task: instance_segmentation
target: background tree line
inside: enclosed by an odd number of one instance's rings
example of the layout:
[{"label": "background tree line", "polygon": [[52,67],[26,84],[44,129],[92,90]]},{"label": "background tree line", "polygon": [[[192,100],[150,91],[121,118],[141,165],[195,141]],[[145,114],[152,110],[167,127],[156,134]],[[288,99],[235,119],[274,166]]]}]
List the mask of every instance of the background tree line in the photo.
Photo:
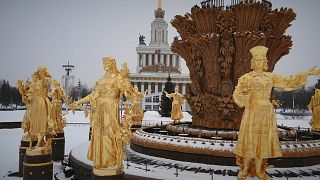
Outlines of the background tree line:
[{"label": "background tree line", "polygon": [[[0,80],[0,104],[3,106],[0,108],[8,108],[9,105],[15,105],[16,108],[18,105],[22,105],[22,101],[21,96],[17,87],[12,87],[9,82],[9,81],[4,80]],[[12,106],[11,108],[13,108]]]},{"label": "background tree line", "polygon": [[[0,109],[15,109],[19,106],[24,106],[24,103],[22,103],[22,98],[20,93],[19,92],[18,87],[10,85],[9,81],[5,80],[0,80]],[[87,87],[87,85],[82,85],[80,86],[72,87],[70,95],[73,101],[86,96],[90,93],[91,93],[92,90]]]},{"label": "background tree line", "polygon": [[[276,99],[280,101],[282,104],[280,107],[284,109],[293,109],[293,101],[294,103],[294,109],[307,109],[307,105],[308,105],[310,101],[312,96],[314,95],[315,89],[320,89],[320,78],[314,86],[304,87],[294,91],[282,91],[274,89],[273,93],[274,93]],[[21,99],[21,96],[16,86],[11,86],[9,81],[4,80],[0,80],[0,105],[1,103],[0,109],[7,108],[17,108],[17,106],[24,106]],[[86,96],[91,93],[92,89],[89,89],[85,84],[80,86],[76,86],[71,89],[70,95],[73,101]],[[163,95],[161,103],[161,110],[160,114],[163,116],[170,115],[171,107],[171,101]],[[165,90],[169,93],[173,92],[174,86],[172,83],[170,78],[166,84]]]},{"label": "background tree line", "polygon": [[280,107],[284,109],[284,110],[288,109],[292,109],[294,104],[294,108],[297,109],[307,110],[309,108],[307,107],[310,102],[311,98],[314,94],[315,93],[315,89],[320,89],[320,78],[317,83],[314,86],[304,87],[301,88],[293,91],[283,91],[275,89],[274,90],[273,92],[275,96],[276,100],[278,100],[280,101],[282,105]]}]

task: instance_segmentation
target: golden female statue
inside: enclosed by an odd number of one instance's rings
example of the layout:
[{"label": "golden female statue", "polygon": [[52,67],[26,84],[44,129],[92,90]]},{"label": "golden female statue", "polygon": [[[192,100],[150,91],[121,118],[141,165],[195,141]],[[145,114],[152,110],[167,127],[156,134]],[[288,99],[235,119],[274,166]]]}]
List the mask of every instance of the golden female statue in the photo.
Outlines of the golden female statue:
[{"label": "golden female statue", "polygon": [[[50,116],[50,112],[51,106],[50,102],[48,98],[48,89],[51,83],[51,77],[46,67],[39,67],[36,72],[33,73],[32,77],[32,81],[31,83],[27,81],[25,86],[22,81],[18,81],[19,89],[23,96],[23,101],[26,102],[27,110],[22,123],[22,127],[27,134],[26,138],[27,137],[31,140],[37,140],[37,144],[34,148],[42,147],[46,147],[46,149],[51,151],[49,132],[54,132],[54,124]],[[29,86],[29,88],[25,87]]]},{"label": "golden female statue", "polygon": [[171,97],[173,98],[171,114],[171,119],[174,120],[174,123],[179,122],[183,117],[183,115],[181,107],[182,104],[184,99],[184,96],[178,92],[178,88],[176,85],[175,90],[175,92],[170,94],[166,92],[165,93],[167,97],[171,98]]},{"label": "golden female statue", "polygon": [[128,70],[126,64],[123,65],[123,71],[119,72],[117,68],[115,59],[108,57],[103,58],[103,63],[106,73],[96,84],[95,90],[87,96],[73,103],[70,107],[74,110],[80,103],[91,102],[95,102],[93,109],[94,111],[92,119],[92,134],[88,154],[88,159],[93,161],[93,173],[98,176],[115,175],[122,173],[123,169],[122,161],[125,156],[124,149],[123,150],[124,144],[128,142],[124,136],[120,122],[119,110],[118,105],[121,95],[124,94],[129,99],[134,96],[133,88],[128,78]]},{"label": "golden female statue", "polygon": [[248,173],[261,179],[266,179],[267,177],[265,172],[267,165],[266,158],[274,158],[282,156],[277,130],[277,123],[273,105],[270,101],[270,95],[273,87],[281,89],[286,91],[290,91],[304,86],[307,82],[307,77],[310,75],[319,75],[320,71],[313,68],[306,72],[300,73],[294,76],[286,77],[270,72],[264,72],[268,69],[266,55],[269,48],[262,46],[258,46],[251,49],[250,51],[252,55],[251,66],[252,71],[243,75],[239,79],[233,95],[235,103],[241,107],[245,107],[240,127],[237,143],[233,152],[237,155],[237,163],[240,167],[240,171],[238,175],[238,179],[246,179]]},{"label": "golden female statue", "polygon": [[312,96],[311,100],[308,106],[308,109],[313,112],[312,117],[312,118],[310,122],[311,127],[312,125],[312,130],[316,131],[320,131],[320,90],[316,88],[314,96]]},{"label": "golden female statue", "polygon": [[65,122],[66,124],[65,118],[62,117],[62,103],[61,99],[64,99],[66,103],[66,94],[64,90],[60,87],[60,84],[58,80],[54,80],[53,83],[54,85],[53,90],[49,93],[49,97],[53,98],[52,99],[51,118],[54,123],[55,127],[55,132],[61,133],[62,131],[63,133],[63,129],[65,126]]},{"label": "golden female statue", "polygon": [[143,96],[139,91],[137,87],[134,88],[134,93],[135,95],[133,99],[132,100],[132,104],[131,108],[133,115],[132,120],[132,124],[135,125],[141,125],[142,120],[144,116],[144,113],[142,109],[141,110],[140,101],[143,97],[144,98],[147,92],[147,90]]}]

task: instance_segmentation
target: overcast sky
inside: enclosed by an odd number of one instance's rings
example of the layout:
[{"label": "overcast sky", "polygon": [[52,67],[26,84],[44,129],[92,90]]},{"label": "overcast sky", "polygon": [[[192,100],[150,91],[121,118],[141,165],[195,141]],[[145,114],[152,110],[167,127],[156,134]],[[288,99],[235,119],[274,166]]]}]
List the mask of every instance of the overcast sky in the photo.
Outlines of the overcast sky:
[{"label": "overcast sky", "polygon": [[[16,80],[28,78],[41,64],[47,66],[54,79],[61,80],[61,76],[65,73],[61,66],[69,61],[76,67],[72,73],[76,78],[76,82],[80,79],[84,83],[91,87],[98,78],[103,75],[102,56],[112,56],[116,58],[119,68],[121,63],[127,62],[131,71],[135,73],[136,61],[136,53],[135,48],[138,44],[138,37],[140,33],[146,36],[146,44],[150,43],[150,24],[154,18],[154,11],[157,5],[157,0],[0,0],[0,79],[10,80],[11,85],[15,85]],[[282,58],[276,65],[275,72],[287,75],[291,75],[308,69],[315,65],[320,69],[319,48],[320,37],[317,35],[320,31],[319,21],[320,15],[320,0],[272,0],[273,8],[288,7],[293,9],[297,16],[291,27],[287,30],[286,34],[293,36],[293,47],[289,55]],[[163,7],[165,11],[165,19],[169,24],[169,42],[173,41],[173,36],[178,35],[175,29],[171,26],[170,21],[176,15],[183,15],[188,12],[193,5],[199,4],[200,0],[163,0]],[[316,78],[311,78],[311,84],[316,83]],[[188,73],[187,68],[183,68],[183,73]],[[227,5],[231,1],[225,0]]]}]

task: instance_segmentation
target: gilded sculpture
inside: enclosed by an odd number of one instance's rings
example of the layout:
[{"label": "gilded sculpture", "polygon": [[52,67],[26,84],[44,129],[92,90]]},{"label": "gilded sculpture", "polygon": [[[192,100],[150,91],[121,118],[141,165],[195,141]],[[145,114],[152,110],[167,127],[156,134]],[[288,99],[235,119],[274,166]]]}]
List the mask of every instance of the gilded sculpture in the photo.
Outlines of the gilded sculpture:
[{"label": "gilded sculpture", "polygon": [[52,98],[51,105],[52,103],[51,112],[51,118],[54,123],[55,131],[57,133],[62,133],[66,123],[66,119],[63,117],[62,110],[62,98],[67,104],[67,99],[65,91],[60,87],[60,84],[58,80],[54,80],[53,83],[54,86],[52,90],[49,94],[49,98],[50,96]]},{"label": "gilded sculpture", "polygon": [[[90,106],[84,105],[83,105],[79,108],[84,111],[85,118],[88,118],[89,116],[90,123],[90,127],[92,127],[94,118],[95,108],[96,110],[97,99],[92,97],[90,97],[89,102]],[[98,81],[97,83],[96,81],[95,86],[92,92],[94,95],[94,92],[97,86],[98,86]],[[74,114],[75,109],[73,107],[72,111]]]},{"label": "gilded sculpture", "polygon": [[142,109],[141,108],[140,104],[140,100],[146,96],[147,90],[144,95],[140,93],[137,87],[135,87],[134,90],[134,95],[135,93],[133,100],[132,98],[132,102],[131,109],[133,114],[132,119],[132,125],[141,125],[143,117],[144,117],[144,113]]},{"label": "gilded sculpture", "polygon": [[91,112],[92,134],[88,152],[88,159],[93,161],[93,174],[100,176],[116,175],[123,172],[123,167],[122,162],[125,157],[124,146],[128,143],[130,136],[126,130],[127,130],[130,125],[131,111],[126,114],[122,124],[120,122],[119,110],[118,105],[120,98],[123,94],[129,99],[133,99],[134,95],[134,90],[128,78],[129,71],[125,63],[122,65],[123,69],[120,73],[117,68],[115,59],[110,57],[105,57],[103,60],[103,65],[106,72],[105,74],[96,84],[95,90],[87,96],[71,104],[71,108],[74,110],[80,103],[90,102],[93,107]]},{"label": "gilded sculpture", "polygon": [[191,83],[187,86],[187,90],[185,95],[192,112],[192,125],[197,126],[211,128],[239,130],[243,109],[238,107],[233,101],[232,94],[237,83],[238,78],[250,71],[250,55],[249,50],[258,45],[263,45],[269,48],[270,52],[267,54],[268,60],[268,71],[271,72],[282,56],[288,54],[292,45],[291,36],[284,33],[296,16],[292,9],[284,8],[271,10],[269,4],[264,1],[241,1],[241,3],[232,5],[229,9],[221,8],[213,6],[207,7],[194,6],[190,11],[184,15],[176,15],[171,22],[172,26],[175,27],[181,38],[173,42],[171,48],[172,52],[177,53],[185,60],[190,73]]},{"label": "gilded sculpture", "polygon": [[256,176],[260,179],[266,179],[267,175],[265,171],[268,166],[265,159],[281,157],[282,153],[280,147],[277,129],[277,123],[273,105],[270,101],[270,95],[273,87],[286,91],[290,91],[304,86],[307,82],[307,77],[311,75],[320,75],[320,71],[315,68],[315,67],[306,72],[300,73],[294,76],[286,77],[270,72],[265,72],[268,68],[267,52],[269,48],[262,46],[256,46],[249,51],[252,55],[251,64],[251,68],[253,71],[245,74],[239,78],[238,83],[233,94],[234,102],[240,107],[244,107],[245,109],[242,118],[237,143],[234,149],[234,152],[237,157],[237,163],[240,167],[240,171],[238,175],[238,179],[246,179],[246,175]]},{"label": "gilded sculpture", "polygon": [[175,90],[175,92],[170,94],[166,92],[165,91],[165,95],[169,98],[173,98],[172,105],[171,115],[171,119],[174,120],[174,123],[177,123],[181,121],[179,120],[183,118],[182,108],[181,110],[181,105],[183,104],[184,96],[178,92],[178,88],[176,85]]},{"label": "gilded sculpture", "polygon": [[[22,123],[22,128],[26,134],[23,137],[24,140],[29,140],[30,142],[30,146],[28,150],[32,153],[32,151],[36,154],[43,154],[51,152],[51,137],[50,133],[55,133],[54,128],[54,123],[50,117],[51,104],[48,98],[48,89],[51,83],[51,76],[48,71],[46,67],[41,66],[32,75],[32,83],[28,79],[24,84],[20,79],[17,83],[19,87],[19,91],[22,96],[22,100],[26,105],[27,109],[24,116]],[[37,141],[37,144],[32,148],[31,141]]]},{"label": "gilded sculpture", "polygon": [[312,110],[312,118],[310,122],[311,127],[312,125],[312,130],[316,131],[320,131],[320,89],[316,89],[315,92],[314,96],[312,96],[311,100],[308,106],[308,108],[311,112]]}]

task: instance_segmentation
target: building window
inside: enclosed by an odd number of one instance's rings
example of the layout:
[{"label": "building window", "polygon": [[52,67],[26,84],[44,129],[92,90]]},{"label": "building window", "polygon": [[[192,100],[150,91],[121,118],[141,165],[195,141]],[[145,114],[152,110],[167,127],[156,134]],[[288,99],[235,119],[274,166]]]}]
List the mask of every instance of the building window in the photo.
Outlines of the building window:
[{"label": "building window", "polygon": [[172,55],[169,55],[169,65],[172,66],[173,66],[173,64]]},{"label": "building window", "polygon": [[152,64],[150,65],[154,65],[155,63],[155,55],[153,53],[151,57],[152,57]]},{"label": "building window", "polygon": [[151,84],[151,92],[149,93],[155,93],[155,83],[153,81]]},{"label": "building window", "polygon": [[163,56],[163,61],[164,59],[163,63],[164,61],[164,65],[167,65],[167,55],[165,53]]},{"label": "building window", "polygon": [[141,91],[141,82],[137,82],[137,86],[140,93]]},{"label": "building window", "polygon": [[183,94],[182,93],[183,84],[182,83],[177,84],[179,85],[179,93]]},{"label": "building window", "polygon": [[149,62],[149,54],[145,54],[146,58],[146,65],[150,65]]},{"label": "building window", "polygon": [[163,29],[162,34],[162,42],[164,42],[165,38],[165,31]]},{"label": "building window", "polygon": [[158,92],[162,92],[162,83],[158,83]]},{"label": "building window", "polygon": [[145,102],[152,102],[152,97],[147,97],[146,99],[145,97]]},{"label": "building window", "polygon": [[152,110],[152,105],[145,105],[145,110]]},{"label": "building window", "polygon": [[148,89],[148,82],[144,82],[144,91],[145,93]]},{"label": "building window", "polygon": [[153,110],[154,110],[158,111],[159,109],[159,105],[153,105]]},{"label": "building window", "polygon": [[139,66],[143,66],[143,63],[142,60],[143,62],[142,58],[142,54],[139,53],[138,55],[139,59]]},{"label": "building window", "polygon": [[159,96],[153,96],[153,103],[159,103]]},{"label": "building window", "polygon": [[179,55],[176,55],[176,67],[179,68]]}]

